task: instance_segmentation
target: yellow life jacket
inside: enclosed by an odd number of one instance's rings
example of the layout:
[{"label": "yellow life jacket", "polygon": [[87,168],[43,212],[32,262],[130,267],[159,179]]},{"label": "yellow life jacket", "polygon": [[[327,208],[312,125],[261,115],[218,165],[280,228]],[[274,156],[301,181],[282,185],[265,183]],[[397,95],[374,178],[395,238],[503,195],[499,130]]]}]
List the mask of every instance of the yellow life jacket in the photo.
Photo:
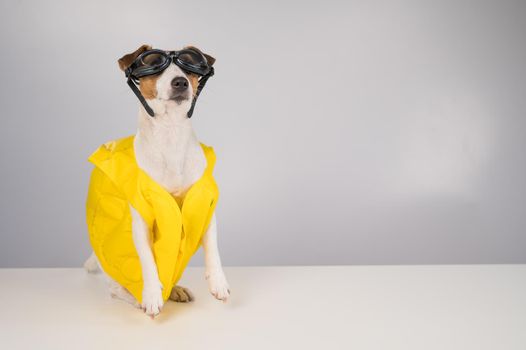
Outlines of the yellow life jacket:
[{"label": "yellow life jacket", "polygon": [[180,278],[191,257],[198,250],[203,235],[208,227],[217,202],[219,191],[212,174],[216,155],[211,147],[201,144],[207,160],[207,166],[202,176],[188,191],[180,208],[174,197],[137,166],[133,145],[134,136],[131,136],[103,144],[88,158],[95,166],[91,175],[86,205],[87,223],[90,241],[94,251],[104,271],[125,288],[141,303],[143,282],[140,262],[133,241],[129,203],[143,217],[153,235],[153,253],[157,267],[160,281],[163,286],[163,299],[167,300],[174,285]]}]

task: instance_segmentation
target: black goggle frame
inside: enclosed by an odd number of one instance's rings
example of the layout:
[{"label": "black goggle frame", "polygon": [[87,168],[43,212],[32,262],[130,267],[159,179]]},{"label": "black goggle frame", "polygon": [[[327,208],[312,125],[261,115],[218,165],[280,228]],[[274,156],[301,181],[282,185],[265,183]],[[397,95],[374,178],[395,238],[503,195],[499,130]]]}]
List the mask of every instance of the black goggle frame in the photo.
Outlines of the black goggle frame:
[{"label": "black goggle frame", "polygon": [[[188,118],[192,116],[196,101],[198,97],[205,85],[209,77],[214,76],[214,68],[208,64],[206,57],[199,51],[189,48],[177,51],[165,51],[156,49],[148,50],[139,55],[129,67],[125,71],[125,76],[128,78],[127,83],[135,94],[149,115],[154,118],[154,112],[144,98],[137,87],[139,84],[139,79],[146,76],[158,74],[165,70],[172,62],[187,73],[195,74],[199,76],[199,84],[195,95],[193,98],[191,107],[187,114]],[[155,54],[156,61],[149,63],[145,60]],[[192,60],[183,59],[189,56]]]}]

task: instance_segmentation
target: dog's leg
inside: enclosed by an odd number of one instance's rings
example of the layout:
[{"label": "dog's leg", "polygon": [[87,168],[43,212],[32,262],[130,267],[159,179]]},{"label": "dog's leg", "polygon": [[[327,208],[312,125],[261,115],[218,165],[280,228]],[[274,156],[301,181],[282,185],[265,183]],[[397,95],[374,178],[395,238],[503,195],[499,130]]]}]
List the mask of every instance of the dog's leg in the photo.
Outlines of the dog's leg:
[{"label": "dog's leg", "polygon": [[205,278],[207,279],[210,293],[217,299],[226,302],[230,294],[229,286],[223,271],[217,244],[217,230],[216,217],[214,213],[207,231],[204,235],[202,241],[205,257]]},{"label": "dog's leg", "polygon": [[101,270],[99,265],[98,260],[94,252],[93,251],[89,258],[85,261],[84,266],[85,270],[89,273],[96,273],[100,270]]},{"label": "dog's leg", "polygon": [[143,280],[142,305],[143,310],[152,318],[158,314],[161,310],[163,305],[162,291],[162,285],[159,280],[157,268],[152,252],[153,238],[150,233],[147,225],[138,212],[134,208],[130,206],[132,221],[132,230],[133,240],[140,260]]},{"label": "dog's leg", "polygon": [[141,306],[133,295],[126,289],[119,284],[108,276],[108,280],[107,278],[110,294],[113,298],[116,298],[124,301],[134,306],[134,307],[141,308]]}]

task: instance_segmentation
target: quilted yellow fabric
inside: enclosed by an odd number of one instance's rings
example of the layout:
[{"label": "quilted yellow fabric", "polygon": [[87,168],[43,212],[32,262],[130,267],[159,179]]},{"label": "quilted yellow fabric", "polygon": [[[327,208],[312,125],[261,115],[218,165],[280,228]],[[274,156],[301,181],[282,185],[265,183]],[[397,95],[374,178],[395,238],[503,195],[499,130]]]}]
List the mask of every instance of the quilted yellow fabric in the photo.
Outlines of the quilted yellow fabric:
[{"label": "quilted yellow fabric", "polygon": [[201,144],[207,160],[207,166],[202,177],[189,189],[180,208],[174,197],[137,166],[133,146],[134,135],[104,144],[95,151],[88,159],[96,166],[92,171],[86,204],[87,222],[90,241],[94,251],[104,271],[116,281],[126,288],[138,301],[142,303],[142,288],[143,284],[140,261],[135,249],[132,236],[130,205],[139,212],[153,234],[153,252],[160,280],[163,286],[163,299],[167,300],[174,285],[180,278],[191,257],[200,246],[201,239],[209,224],[217,203],[219,192],[212,173],[215,162],[215,154],[212,147]]}]

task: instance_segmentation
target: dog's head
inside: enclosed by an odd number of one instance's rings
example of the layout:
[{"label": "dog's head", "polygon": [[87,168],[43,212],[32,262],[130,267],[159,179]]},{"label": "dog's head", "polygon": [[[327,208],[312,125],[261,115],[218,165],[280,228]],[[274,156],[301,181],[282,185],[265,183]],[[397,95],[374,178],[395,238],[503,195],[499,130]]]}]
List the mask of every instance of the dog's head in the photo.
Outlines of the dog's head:
[{"label": "dog's head", "polygon": [[[146,76],[139,79],[139,88],[141,93],[156,113],[165,113],[171,110],[185,114],[190,109],[193,97],[196,93],[199,82],[199,76],[195,74],[184,71],[172,62],[167,68],[158,74]],[[133,52],[125,55],[118,60],[118,64],[121,70],[125,71],[135,60],[141,53],[153,48],[149,45],[143,45]],[[214,63],[216,59],[193,46],[188,46],[185,48],[192,48],[202,53],[211,67]]]}]

